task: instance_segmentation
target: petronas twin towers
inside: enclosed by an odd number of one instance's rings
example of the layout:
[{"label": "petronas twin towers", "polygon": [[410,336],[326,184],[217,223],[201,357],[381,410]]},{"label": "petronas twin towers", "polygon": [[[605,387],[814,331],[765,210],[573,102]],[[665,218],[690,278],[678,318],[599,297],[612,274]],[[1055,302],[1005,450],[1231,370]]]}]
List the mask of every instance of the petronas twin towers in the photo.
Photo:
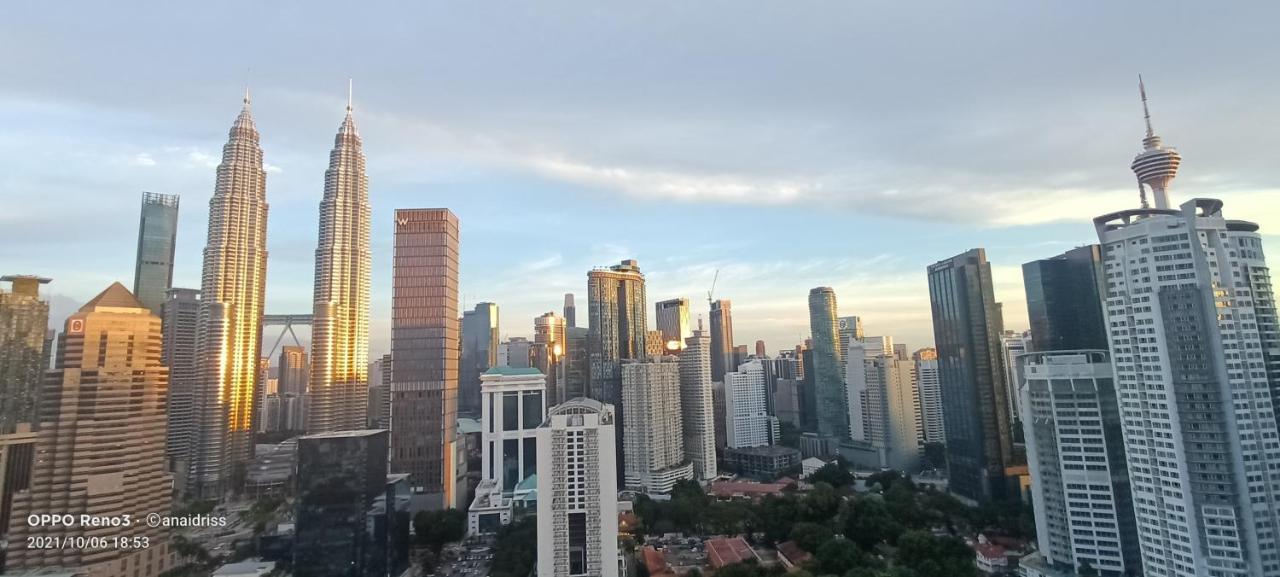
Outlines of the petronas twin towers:
[{"label": "petronas twin towers", "polygon": [[[260,377],[261,333],[266,277],[266,174],[258,132],[252,120],[250,98],[246,91],[243,108],[233,124],[217,172],[215,191],[210,203],[207,244],[204,252],[198,350],[201,377],[196,400],[197,438],[192,450],[188,491],[206,498],[216,497],[230,489],[252,455],[252,437]],[[369,309],[371,273],[370,228],[371,213],[361,140],[354,126],[350,97],[345,117],[338,130],[325,177],[315,269],[309,431],[318,432],[365,428]]]}]

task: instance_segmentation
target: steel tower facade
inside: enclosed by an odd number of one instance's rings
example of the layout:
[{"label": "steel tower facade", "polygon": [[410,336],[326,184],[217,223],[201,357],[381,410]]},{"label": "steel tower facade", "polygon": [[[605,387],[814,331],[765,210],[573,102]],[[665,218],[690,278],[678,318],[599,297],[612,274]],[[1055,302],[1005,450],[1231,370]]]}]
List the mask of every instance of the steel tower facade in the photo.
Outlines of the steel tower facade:
[{"label": "steel tower facade", "polygon": [[371,270],[370,227],[371,210],[368,195],[368,184],[360,138],[353,121],[351,103],[349,99],[345,117],[338,131],[325,175],[325,191],[320,207],[319,237],[316,252],[311,350],[309,431],[314,433],[364,428],[366,420],[366,410]]}]

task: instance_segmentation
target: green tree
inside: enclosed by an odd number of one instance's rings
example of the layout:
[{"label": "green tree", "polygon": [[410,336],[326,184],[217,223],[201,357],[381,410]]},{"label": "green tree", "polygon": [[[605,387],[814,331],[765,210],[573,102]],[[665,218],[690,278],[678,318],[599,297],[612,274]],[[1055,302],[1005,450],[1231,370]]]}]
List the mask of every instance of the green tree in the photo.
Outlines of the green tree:
[{"label": "green tree", "polygon": [[1098,571],[1092,567],[1088,561],[1082,561],[1078,569],[1077,574],[1080,577],[1098,577]]},{"label": "green tree", "polygon": [[973,552],[963,541],[955,537],[936,537],[925,531],[908,531],[899,538],[895,559],[897,564],[911,570],[919,577],[975,577],[978,573],[973,561]]},{"label": "green tree", "polygon": [[413,519],[413,527],[420,543],[438,554],[445,544],[461,540],[466,534],[466,513],[459,510],[449,509],[437,511],[420,511]]},{"label": "green tree", "polygon": [[807,522],[800,522],[795,525],[790,534],[790,540],[794,542],[801,548],[811,553],[815,553],[825,544],[834,538],[834,533],[830,528],[822,524]]},{"label": "green tree", "polygon": [[844,538],[833,538],[819,548],[815,556],[816,564],[819,574],[842,575],[855,568],[870,566],[866,553],[853,542]]},{"label": "green tree", "polygon": [[490,577],[528,577],[533,570],[536,562],[537,544],[537,532],[536,517],[527,517],[519,521],[502,528],[498,532],[493,548],[494,555],[490,570]]},{"label": "green tree", "polygon": [[800,518],[812,522],[824,522],[830,520],[838,513],[842,500],[831,484],[823,482],[818,482],[802,498],[800,505]]},{"label": "green tree", "polygon": [[855,480],[854,476],[849,471],[843,461],[838,460],[827,464],[810,475],[806,480],[811,484],[825,483],[835,488],[842,488],[847,487],[853,484]]},{"label": "green tree", "polygon": [[891,488],[894,484],[905,481],[909,482],[899,471],[893,470],[886,470],[870,475],[866,480],[866,484],[868,488],[879,485],[881,491],[886,491]]},{"label": "green tree", "polygon": [[788,495],[779,496],[775,495],[767,495],[756,508],[756,514],[759,524],[758,529],[763,532],[767,543],[776,543],[787,539],[792,532],[799,516],[798,501],[794,496]]},{"label": "green tree", "polygon": [[895,544],[904,527],[891,515],[882,497],[872,495],[859,497],[851,501],[846,512],[844,531],[845,536],[865,550],[871,550],[880,543]]}]

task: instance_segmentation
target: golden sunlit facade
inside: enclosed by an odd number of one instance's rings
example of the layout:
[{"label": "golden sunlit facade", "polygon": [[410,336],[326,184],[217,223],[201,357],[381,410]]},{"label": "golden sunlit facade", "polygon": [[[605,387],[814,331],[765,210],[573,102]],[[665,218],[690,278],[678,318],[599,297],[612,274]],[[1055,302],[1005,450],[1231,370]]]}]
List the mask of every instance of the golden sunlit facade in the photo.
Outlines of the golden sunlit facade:
[{"label": "golden sunlit facade", "polygon": [[252,119],[247,93],[242,110],[233,124],[217,172],[215,193],[210,201],[208,235],[203,264],[199,342],[200,383],[195,400],[198,424],[188,485],[202,497],[215,497],[228,490],[233,472],[251,458],[255,392],[261,348],[261,330],[267,262],[266,233],[268,207],[265,196],[266,175],[258,133]]},{"label": "golden sunlit facade", "polygon": [[316,252],[310,383],[310,414],[308,429],[311,433],[358,429],[366,427],[371,269],[370,231],[370,209],[365,161],[349,101],[346,116],[338,131],[325,175],[325,192],[320,208],[319,238]]},{"label": "golden sunlit facade", "polygon": [[[148,514],[169,515],[171,478],[166,468],[166,408],[169,370],[163,365],[161,320],[119,283],[115,283],[68,318],[59,341],[56,369],[45,377],[37,418],[40,423],[30,488],[14,495],[7,561],[10,570],[76,566],[81,574],[91,577],[145,577],[158,575],[174,567],[166,528],[149,526],[145,521]],[[29,524],[28,514],[64,513],[110,519],[130,515],[130,526]],[[84,538],[97,546],[30,546],[54,539],[59,544]]]}]

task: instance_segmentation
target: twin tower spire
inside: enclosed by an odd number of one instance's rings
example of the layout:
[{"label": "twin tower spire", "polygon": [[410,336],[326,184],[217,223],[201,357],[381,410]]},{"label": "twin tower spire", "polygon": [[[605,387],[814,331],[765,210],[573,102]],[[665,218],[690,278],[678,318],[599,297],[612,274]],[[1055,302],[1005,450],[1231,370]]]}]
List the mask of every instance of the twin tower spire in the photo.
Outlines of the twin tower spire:
[{"label": "twin tower spire", "polygon": [[[252,453],[252,435],[264,392],[259,389],[262,321],[266,280],[267,244],[266,172],[258,133],[252,117],[250,91],[246,87],[242,108],[231,128],[219,163],[210,210],[208,241],[204,253],[197,352],[199,368],[195,414],[201,419],[190,457],[190,486],[203,498],[218,497],[228,489],[234,472],[246,464]],[[349,82],[346,115],[337,132],[324,179],[315,262],[308,428],[309,433],[365,428],[371,259],[370,244],[370,205],[362,144],[354,124],[351,86]]]}]

